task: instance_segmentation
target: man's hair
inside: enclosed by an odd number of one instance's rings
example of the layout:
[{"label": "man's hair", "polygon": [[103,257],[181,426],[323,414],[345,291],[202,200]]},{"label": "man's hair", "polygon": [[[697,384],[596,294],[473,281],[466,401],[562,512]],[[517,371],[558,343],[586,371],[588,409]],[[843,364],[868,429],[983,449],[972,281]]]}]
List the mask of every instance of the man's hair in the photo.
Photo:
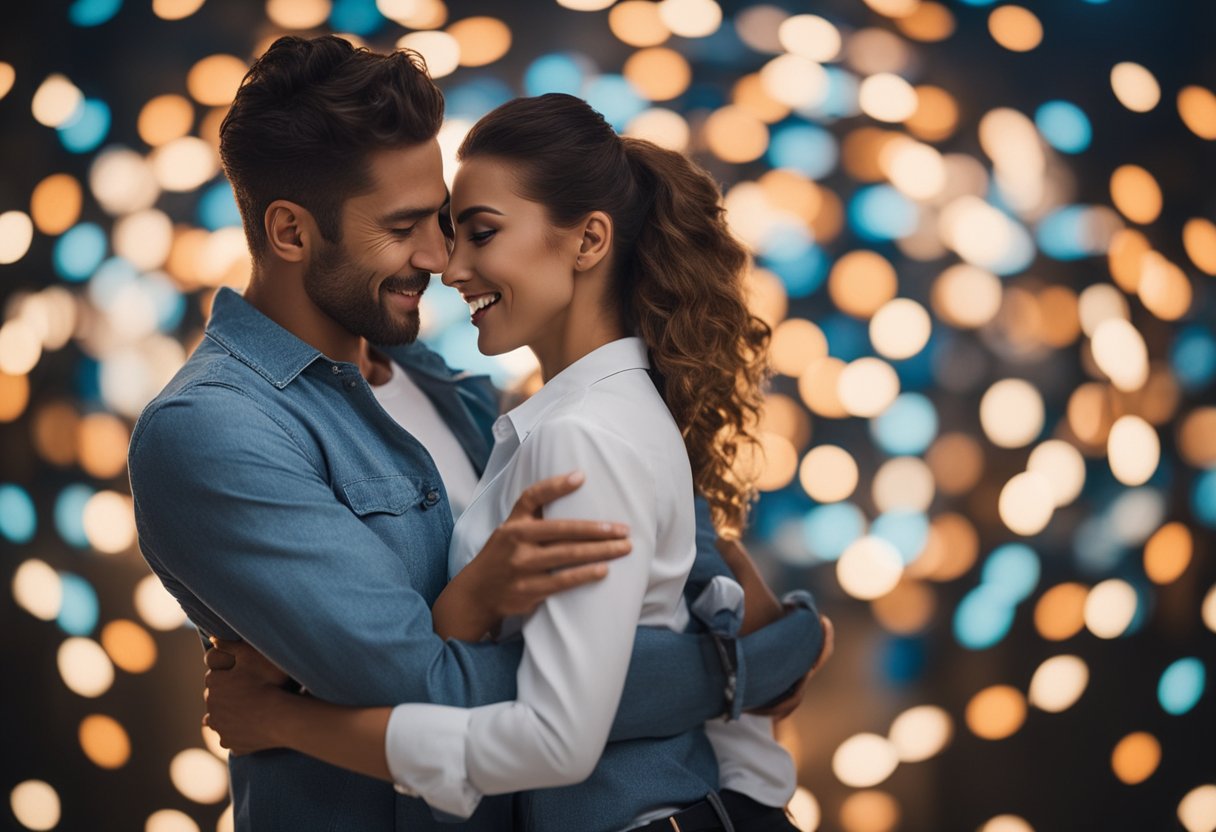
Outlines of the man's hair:
[{"label": "man's hair", "polygon": [[341,240],[341,208],[347,199],[371,188],[367,156],[372,151],[421,143],[436,137],[443,118],[443,95],[427,75],[424,59],[414,51],[399,50],[387,55],[373,53],[332,35],[311,39],[290,36],[279,38],[250,68],[220,129],[220,154],[225,173],[233,186],[251,253],[258,260],[268,244],[263,218],[270,203],[280,198],[300,204],[311,212],[323,237],[333,243]]}]

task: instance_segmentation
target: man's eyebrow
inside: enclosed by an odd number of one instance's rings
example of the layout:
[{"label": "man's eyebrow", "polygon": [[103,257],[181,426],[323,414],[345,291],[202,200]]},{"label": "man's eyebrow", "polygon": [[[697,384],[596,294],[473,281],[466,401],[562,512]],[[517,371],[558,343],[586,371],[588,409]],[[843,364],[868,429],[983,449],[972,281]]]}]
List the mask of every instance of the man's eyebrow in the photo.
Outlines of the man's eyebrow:
[{"label": "man's eyebrow", "polygon": [[455,222],[458,225],[462,224],[475,214],[483,212],[503,216],[502,212],[496,209],[483,205],[477,205],[468,207],[464,210],[456,217]]},{"label": "man's eyebrow", "polygon": [[[438,213],[444,206],[424,207],[403,208],[392,211],[380,217],[378,221],[381,225],[387,226],[403,222],[417,221]],[[447,204],[445,199],[444,205]]]}]

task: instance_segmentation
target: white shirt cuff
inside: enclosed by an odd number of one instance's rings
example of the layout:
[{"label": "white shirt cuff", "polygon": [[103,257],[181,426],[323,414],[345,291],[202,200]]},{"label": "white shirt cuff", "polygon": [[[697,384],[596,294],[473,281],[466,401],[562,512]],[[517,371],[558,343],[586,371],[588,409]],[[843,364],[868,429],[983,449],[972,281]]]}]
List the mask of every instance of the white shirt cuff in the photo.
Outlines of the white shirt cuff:
[{"label": "white shirt cuff", "polygon": [[394,788],[401,794],[422,798],[433,808],[461,818],[471,817],[483,795],[468,782],[465,751],[471,712],[467,709],[427,704],[405,704],[395,707],[391,713],[386,733],[386,756],[389,770],[395,782]]}]

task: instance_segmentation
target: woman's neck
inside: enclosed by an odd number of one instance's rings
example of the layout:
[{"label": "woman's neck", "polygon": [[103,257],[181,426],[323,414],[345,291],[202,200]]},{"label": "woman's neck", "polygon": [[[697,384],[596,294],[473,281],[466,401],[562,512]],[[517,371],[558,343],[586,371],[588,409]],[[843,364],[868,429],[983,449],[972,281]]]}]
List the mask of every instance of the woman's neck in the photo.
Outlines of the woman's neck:
[{"label": "woman's neck", "polygon": [[575,303],[561,321],[528,345],[536,356],[541,368],[542,379],[546,383],[563,370],[600,347],[627,336],[615,313],[606,312],[598,305],[581,311]]}]

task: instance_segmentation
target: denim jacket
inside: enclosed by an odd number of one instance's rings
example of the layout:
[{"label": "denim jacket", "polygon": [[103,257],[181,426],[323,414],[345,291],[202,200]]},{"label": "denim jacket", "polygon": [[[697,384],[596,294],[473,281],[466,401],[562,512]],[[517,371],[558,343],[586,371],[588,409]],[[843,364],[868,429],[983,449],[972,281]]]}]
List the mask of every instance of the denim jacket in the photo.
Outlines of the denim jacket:
[{"label": "denim jacket", "polygon": [[[421,701],[469,707],[514,699],[520,644],[444,641],[433,632],[429,609],[446,582],[446,555],[453,522],[444,486],[427,450],[383,411],[355,363],[334,362],[257,311],[234,291],[219,290],[204,339],[172,381],[144,410],[131,437],[129,468],[141,549],[149,564],[203,634],[247,641],[319,698],[345,705],[382,706]],[[440,826],[422,803],[395,793],[392,786],[282,749],[229,760],[237,829],[423,830]],[[726,711],[727,672],[712,637],[643,628],[637,636],[629,677],[611,737],[613,741],[681,734]],[[491,446],[490,425],[497,412],[496,393],[484,377],[457,374],[423,344],[384,349],[434,402],[480,474]],[[748,667],[747,686],[734,692],[739,706],[754,707],[775,699],[809,669],[823,642],[815,610],[798,609],[776,624],[740,641],[737,660]],[[462,829],[510,829],[517,811],[507,796],[486,800]],[[699,546],[698,556],[721,561],[711,546]]]}]

